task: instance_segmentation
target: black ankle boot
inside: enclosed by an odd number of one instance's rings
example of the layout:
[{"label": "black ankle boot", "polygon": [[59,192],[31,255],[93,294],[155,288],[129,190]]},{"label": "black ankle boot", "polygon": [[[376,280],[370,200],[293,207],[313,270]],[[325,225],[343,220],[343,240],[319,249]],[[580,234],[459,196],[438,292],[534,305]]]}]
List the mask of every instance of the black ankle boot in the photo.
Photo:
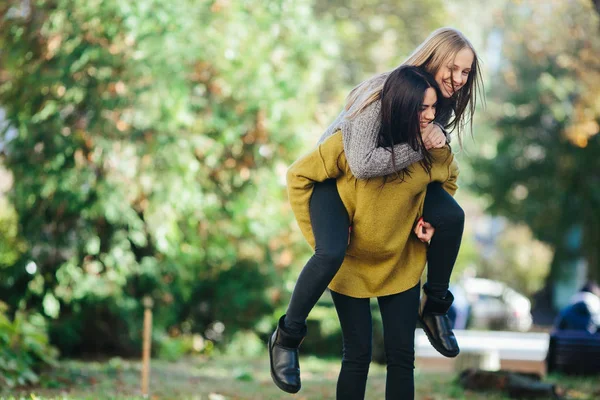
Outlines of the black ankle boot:
[{"label": "black ankle boot", "polygon": [[270,367],[272,379],[277,386],[284,391],[290,393],[297,393],[301,387],[299,359],[299,354],[298,349],[306,335],[306,326],[301,334],[297,335],[290,334],[284,330],[284,323],[285,315],[280,318],[277,328],[270,338],[268,343],[268,347],[270,358]]},{"label": "black ankle boot", "polygon": [[431,344],[438,352],[447,357],[456,357],[460,351],[456,338],[452,330],[450,320],[447,313],[455,298],[449,290],[444,300],[430,295],[425,286],[419,309],[419,321]]}]

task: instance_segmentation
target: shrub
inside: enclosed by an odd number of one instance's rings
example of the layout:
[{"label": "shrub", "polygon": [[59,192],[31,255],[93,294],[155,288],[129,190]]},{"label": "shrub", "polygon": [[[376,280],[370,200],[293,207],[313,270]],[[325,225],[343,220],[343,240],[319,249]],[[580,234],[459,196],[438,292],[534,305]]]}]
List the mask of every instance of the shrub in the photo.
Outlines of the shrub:
[{"label": "shrub", "polygon": [[0,386],[14,387],[37,383],[39,379],[39,374],[44,366],[55,366],[58,355],[58,351],[49,344],[44,318],[38,314],[28,315],[20,311],[16,313],[13,321],[6,315],[4,303],[0,303],[1,307],[0,312]]}]

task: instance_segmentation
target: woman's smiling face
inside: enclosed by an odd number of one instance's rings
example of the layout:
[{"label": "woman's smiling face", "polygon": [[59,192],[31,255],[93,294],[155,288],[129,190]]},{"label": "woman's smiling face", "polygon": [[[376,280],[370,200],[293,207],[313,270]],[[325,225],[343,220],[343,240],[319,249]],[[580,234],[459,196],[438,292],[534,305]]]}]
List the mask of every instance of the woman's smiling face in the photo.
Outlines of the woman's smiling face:
[{"label": "woman's smiling face", "polygon": [[447,98],[451,97],[456,92],[462,88],[467,82],[474,60],[474,54],[467,46],[458,52],[453,61],[452,59],[448,60],[447,64],[442,66],[436,74],[435,79],[439,85],[443,96]]},{"label": "woman's smiling face", "polygon": [[420,109],[419,116],[420,129],[425,129],[435,118],[436,111],[437,99],[436,91],[432,88],[428,88],[425,92],[423,102]]}]

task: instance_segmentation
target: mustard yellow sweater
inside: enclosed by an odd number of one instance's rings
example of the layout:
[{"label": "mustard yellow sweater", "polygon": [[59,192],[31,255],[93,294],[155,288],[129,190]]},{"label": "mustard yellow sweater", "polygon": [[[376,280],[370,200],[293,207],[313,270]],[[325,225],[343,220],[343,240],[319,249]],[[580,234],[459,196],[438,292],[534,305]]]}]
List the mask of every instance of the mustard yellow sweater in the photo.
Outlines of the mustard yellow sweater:
[{"label": "mustard yellow sweater", "polygon": [[343,264],[329,286],[331,290],[351,297],[362,298],[384,296],[399,293],[414,287],[419,281],[426,262],[426,245],[419,240],[413,232],[414,225],[422,213],[427,185],[433,181],[441,181],[446,191],[453,195],[457,189],[458,166],[448,147],[430,150],[433,159],[431,178],[419,163],[409,166],[410,175],[401,181],[393,175],[388,176],[386,184],[383,177],[366,180],[357,180],[352,174],[345,157],[341,131],[338,131],[322,143],[313,151],[294,162],[287,171],[287,184],[290,204],[303,234],[311,246],[315,247],[309,212],[309,203],[314,183],[335,177],[340,196],[348,212],[352,226],[350,242]]}]

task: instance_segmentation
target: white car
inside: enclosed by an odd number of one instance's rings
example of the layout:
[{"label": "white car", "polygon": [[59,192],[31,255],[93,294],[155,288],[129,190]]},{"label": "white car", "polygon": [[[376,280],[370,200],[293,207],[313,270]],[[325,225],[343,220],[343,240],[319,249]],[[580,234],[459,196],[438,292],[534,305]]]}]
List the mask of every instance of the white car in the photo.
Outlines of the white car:
[{"label": "white car", "polygon": [[467,327],[477,329],[508,330],[525,332],[529,330],[532,324],[531,303],[528,298],[501,282],[480,278],[467,278],[458,282],[453,292],[465,296],[468,307]]}]

